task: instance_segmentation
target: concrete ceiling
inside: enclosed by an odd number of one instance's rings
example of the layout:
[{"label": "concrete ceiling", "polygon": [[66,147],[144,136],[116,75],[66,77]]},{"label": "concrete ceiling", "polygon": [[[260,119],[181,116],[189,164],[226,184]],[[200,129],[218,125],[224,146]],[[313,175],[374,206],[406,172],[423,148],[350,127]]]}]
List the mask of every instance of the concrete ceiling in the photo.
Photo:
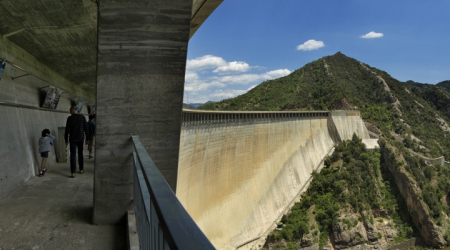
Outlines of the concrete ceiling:
[{"label": "concrete ceiling", "polygon": [[[66,78],[70,81],[91,93],[95,93],[96,89],[97,26],[97,5],[96,0],[75,0],[65,1],[57,0],[0,0],[0,35],[11,41]],[[193,0],[193,6],[190,38],[211,13],[221,4],[224,0]]]}]

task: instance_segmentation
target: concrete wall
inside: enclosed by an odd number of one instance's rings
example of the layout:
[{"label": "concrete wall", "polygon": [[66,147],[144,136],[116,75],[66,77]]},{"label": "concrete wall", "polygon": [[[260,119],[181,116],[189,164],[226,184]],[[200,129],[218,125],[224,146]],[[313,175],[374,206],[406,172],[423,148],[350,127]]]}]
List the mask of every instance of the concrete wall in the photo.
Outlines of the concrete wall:
[{"label": "concrete wall", "polygon": [[264,235],[286,210],[308,181],[313,170],[321,164],[323,158],[333,149],[334,143],[327,127],[327,116],[307,118],[284,118],[264,120],[245,120],[221,123],[192,123],[183,125],[181,134],[177,196],[190,214],[217,249],[233,249]]},{"label": "concrete wall", "polygon": [[445,166],[445,157],[443,156],[436,158],[425,158],[425,162],[429,164],[434,165]]},{"label": "concrete wall", "polygon": [[[65,125],[71,101],[67,98],[77,94],[81,96],[85,93],[73,86],[69,82],[35,58],[4,38],[0,36],[0,57],[16,64],[30,72],[53,83],[57,86],[71,92],[62,96],[57,108],[60,112],[40,109],[47,90],[39,90],[40,87],[48,86],[49,84],[32,76],[11,79],[26,73],[19,69],[7,64],[0,81],[0,126],[1,130],[0,137],[0,196],[19,186],[24,182],[35,175],[40,164],[41,159],[38,149],[38,141],[44,128],[50,129],[51,133],[57,134],[57,128]],[[55,147],[53,147],[47,162],[47,166],[50,171],[56,161],[55,154]],[[16,106],[4,105],[6,104],[15,104]]]},{"label": "concrete wall", "polygon": [[[0,165],[0,196],[1,196],[24,183],[27,180],[37,174],[41,159],[39,152],[38,141],[44,128],[49,128],[52,134],[57,135],[57,127],[64,126],[68,114],[22,108],[4,106],[0,106],[0,126],[3,130],[0,134],[0,159],[2,159]],[[55,150],[57,145],[55,143],[49,155],[46,165],[50,172],[56,161],[56,157]],[[67,171],[69,175],[69,169]]]},{"label": "concrete wall", "polygon": [[336,127],[339,134],[341,140],[348,140],[352,139],[353,134],[356,133],[360,139],[370,139],[369,133],[363,121],[360,116],[360,111],[332,111],[331,114],[332,119]]},{"label": "concrete wall", "polygon": [[99,4],[97,89],[96,146],[94,192],[94,223],[105,224],[117,223],[123,218],[132,202],[132,171],[133,163],[132,159],[130,135],[137,134],[151,157],[173,190],[176,186],[183,92],[188,41],[189,37],[192,0],[167,1],[163,0],[142,1],[138,0],[101,0]]},{"label": "concrete wall", "polygon": [[428,164],[433,165],[438,165],[443,167],[446,166],[450,166],[450,163],[446,161],[445,162],[445,157],[443,156],[435,158],[431,158],[425,157],[425,156],[410,149],[407,150],[412,154],[421,158]]}]

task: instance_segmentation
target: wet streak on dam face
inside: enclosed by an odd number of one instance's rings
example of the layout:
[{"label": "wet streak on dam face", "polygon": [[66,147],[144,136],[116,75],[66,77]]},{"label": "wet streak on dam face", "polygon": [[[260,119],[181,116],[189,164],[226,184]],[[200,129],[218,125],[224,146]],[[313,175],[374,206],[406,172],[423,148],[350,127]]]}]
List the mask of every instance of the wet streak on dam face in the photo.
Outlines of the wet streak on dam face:
[{"label": "wet streak on dam face", "polygon": [[177,196],[190,214],[217,249],[234,249],[254,240],[264,236],[306,186],[313,170],[321,166],[324,157],[331,152],[335,143],[329,129],[329,112],[291,113],[284,113],[184,113],[183,123],[181,135],[177,189]]}]

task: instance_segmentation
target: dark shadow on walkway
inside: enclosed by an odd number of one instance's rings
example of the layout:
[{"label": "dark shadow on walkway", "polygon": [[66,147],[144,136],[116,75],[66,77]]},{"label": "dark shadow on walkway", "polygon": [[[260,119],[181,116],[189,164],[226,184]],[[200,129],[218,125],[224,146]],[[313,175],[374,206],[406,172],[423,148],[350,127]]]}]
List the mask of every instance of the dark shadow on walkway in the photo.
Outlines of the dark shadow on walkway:
[{"label": "dark shadow on walkway", "polygon": [[58,163],[52,166],[48,166],[48,172],[42,177],[33,177],[17,189],[0,198],[0,250],[12,249],[53,250],[68,249],[81,250],[108,249],[119,250],[126,249],[127,242],[126,237],[126,224],[101,226],[92,224],[94,160],[85,158],[85,174],[77,174],[75,178],[69,178],[70,172],[68,163]]}]

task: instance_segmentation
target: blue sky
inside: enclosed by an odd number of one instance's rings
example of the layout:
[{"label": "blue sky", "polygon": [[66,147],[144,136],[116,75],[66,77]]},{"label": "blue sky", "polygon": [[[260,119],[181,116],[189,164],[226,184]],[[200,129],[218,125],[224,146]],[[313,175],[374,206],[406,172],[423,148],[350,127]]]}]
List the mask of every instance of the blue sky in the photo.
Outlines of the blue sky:
[{"label": "blue sky", "polygon": [[348,56],[385,71],[395,78],[401,81],[413,80],[418,82],[435,84],[441,81],[450,79],[450,0],[376,0],[225,0],[199,29],[189,42],[184,101],[188,103],[203,102],[210,100],[216,101],[240,95],[264,81],[284,76],[308,63],[325,56],[332,55],[339,51]]}]

